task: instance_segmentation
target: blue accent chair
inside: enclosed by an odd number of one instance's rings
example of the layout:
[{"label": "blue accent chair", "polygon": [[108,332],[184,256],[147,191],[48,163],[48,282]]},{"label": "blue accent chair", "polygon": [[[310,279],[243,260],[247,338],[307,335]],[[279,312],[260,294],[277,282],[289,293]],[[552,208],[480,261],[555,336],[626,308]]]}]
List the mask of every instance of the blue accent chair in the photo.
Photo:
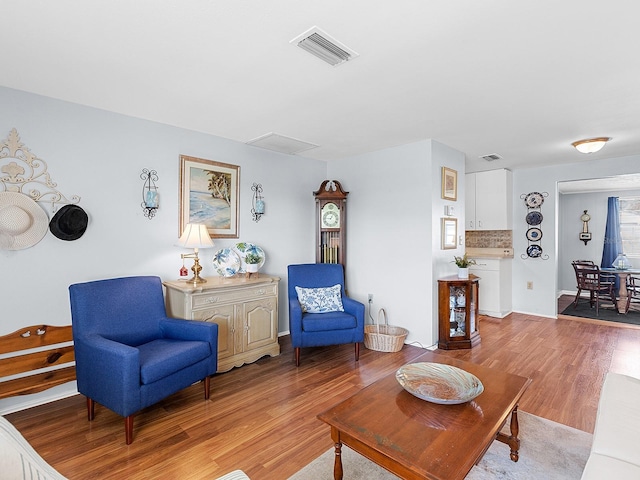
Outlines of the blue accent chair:
[{"label": "blue accent chair", "polygon": [[204,384],[205,400],[210,397],[210,376],[217,371],[217,348],[218,326],[213,323],[167,318],[161,279],[153,276],[140,276],[102,280],[75,284],[69,286],[78,391],[87,397],[87,411],[89,421],[93,420],[95,401],[124,417],[126,444],[133,442],[133,419],[135,413],[201,380]]},{"label": "blue accent chair", "polygon": [[[360,342],[364,341],[364,316],[365,308],[363,304],[345,296],[343,267],[339,264],[319,264],[301,264],[288,266],[288,288],[290,332],[292,344],[294,348],[296,366],[300,365],[300,352],[301,348],[333,345],[351,343],[355,343],[355,360],[359,361]],[[312,313],[303,313],[295,287],[312,288],[330,287],[337,284],[341,284],[341,293],[344,312]]]}]

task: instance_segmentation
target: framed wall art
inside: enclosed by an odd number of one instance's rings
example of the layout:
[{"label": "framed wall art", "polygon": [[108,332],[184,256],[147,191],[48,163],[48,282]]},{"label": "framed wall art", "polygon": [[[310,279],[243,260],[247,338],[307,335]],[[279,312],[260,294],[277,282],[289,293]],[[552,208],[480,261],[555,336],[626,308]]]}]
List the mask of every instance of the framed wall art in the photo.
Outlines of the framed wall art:
[{"label": "framed wall art", "polygon": [[239,186],[239,166],[181,155],[180,160],[180,202],[179,237],[182,233],[187,223],[202,223],[206,225],[212,238],[238,238]]},{"label": "framed wall art", "polygon": [[443,199],[455,201],[457,200],[457,171],[443,166],[441,170],[442,174],[442,191],[441,198]]},{"label": "framed wall art", "polygon": [[457,218],[441,218],[441,249],[456,249],[457,229]]}]

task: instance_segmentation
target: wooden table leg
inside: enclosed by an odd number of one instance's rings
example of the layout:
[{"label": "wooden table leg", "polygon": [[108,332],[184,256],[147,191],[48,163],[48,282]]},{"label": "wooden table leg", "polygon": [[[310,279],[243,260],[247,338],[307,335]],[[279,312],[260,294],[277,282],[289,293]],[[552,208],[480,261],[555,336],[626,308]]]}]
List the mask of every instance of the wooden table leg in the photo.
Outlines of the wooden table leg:
[{"label": "wooden table leg", "polygon": [[628,292],[626,287],[627,275],[626,273],[621,272],[617,273],[619,281],[619,297],[617,300],[618,313],[627,314],[629,305],[628,302]]},{"label": "wooden table leg", "polygon": [[334,472],[334,480],[343,480],[343,470],[341,458],[341,453],[342,443],[338,442],[335,445],[335,449]]},{"label": "wooden table leg", "polygon": [[510,459],[516,463],[519,459],[519,452],[520,440],[517,438],[519,433],[519,427],[517,415],[517,404],[512,412],[510,426],[510,431],[511,435],[507,435],[501,432],[499,432],[496,439],[510,446]]}]

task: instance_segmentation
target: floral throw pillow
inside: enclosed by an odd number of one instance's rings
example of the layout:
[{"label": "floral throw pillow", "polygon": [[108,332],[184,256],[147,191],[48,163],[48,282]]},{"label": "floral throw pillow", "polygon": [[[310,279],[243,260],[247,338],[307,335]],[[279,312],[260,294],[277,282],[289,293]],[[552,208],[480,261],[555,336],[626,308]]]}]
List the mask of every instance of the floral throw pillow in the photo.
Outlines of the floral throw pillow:
[{"label": "floral throw pillow", "polygon": [[341,286],[338,284],[331,287],[321,288],[304,288],[296,286],[295,287],[302,310],[307,313],[323,313],[339,311],[344,311],[343,305],[341,299]]}]

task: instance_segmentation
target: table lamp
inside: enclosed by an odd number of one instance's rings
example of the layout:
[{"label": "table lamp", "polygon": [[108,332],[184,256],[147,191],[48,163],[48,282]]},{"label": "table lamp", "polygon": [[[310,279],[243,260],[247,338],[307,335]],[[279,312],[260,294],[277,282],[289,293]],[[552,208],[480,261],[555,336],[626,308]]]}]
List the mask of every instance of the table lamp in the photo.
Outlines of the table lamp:
[{"label": "table lamp", "polygon": [[200,248],[213,248],[214,244],[210,236],[206,225],[202,224],[188,223],[185,228],[182,235],[175,246],[194,249],[194,253],[186,254],[181,254],[181,258],[194,258],[194,263],[191,269],[195,275],[187,281],[196,285],[202,283],[206,283],[206,279],[200,277],[200,271],[203,269],[199,263],[198,252]]},{"label": "table lamp", "polygon": [[624,270],[631,268],[631,264],[630,262],[624,253],[622,253],[617,256],[612,265],[613,267],[617,269]]}]

